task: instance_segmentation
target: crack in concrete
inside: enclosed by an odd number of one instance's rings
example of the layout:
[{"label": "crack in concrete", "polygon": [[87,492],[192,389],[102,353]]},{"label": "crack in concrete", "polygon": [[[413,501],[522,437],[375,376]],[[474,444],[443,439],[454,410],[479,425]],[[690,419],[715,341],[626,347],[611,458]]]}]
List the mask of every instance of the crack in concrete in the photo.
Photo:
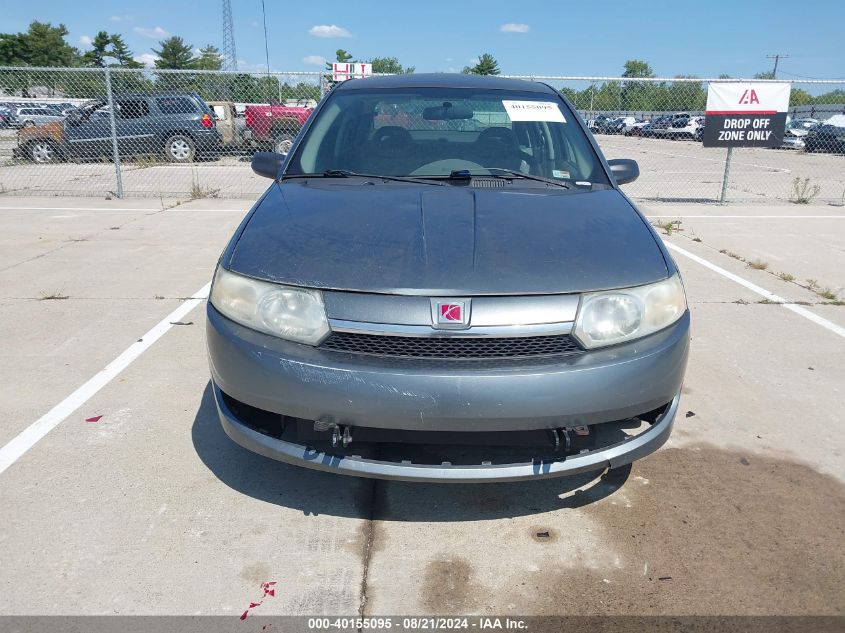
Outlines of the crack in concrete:
[{"label": "crack in concrete", "polygon": [[[372,485],[370,486],[368,503],[369,507],[369,515],[367,518],[367,527],[363,544],[362,559],[363,568],[361,582],[359,591],[360,595],[358,614],[361,618],[365,615],[368,598],[368,576],[372,553],[375,534],[375,525],[377,510],[377,491],[380,481],[377,479],[372,479]],[[360,633],[363,629],[359,626],[356,630]]]}]

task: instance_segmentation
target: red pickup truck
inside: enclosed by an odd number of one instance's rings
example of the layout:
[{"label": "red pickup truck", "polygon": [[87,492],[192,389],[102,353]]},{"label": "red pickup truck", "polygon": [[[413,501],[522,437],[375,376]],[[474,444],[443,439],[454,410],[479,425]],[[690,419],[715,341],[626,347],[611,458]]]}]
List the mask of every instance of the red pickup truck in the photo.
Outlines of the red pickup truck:
[{"label": "red pickup truck", "polygon": [[315,108],[307,106],[273,105],[247,105],[244,112],[245,123],[249,137],[259,145],[269,145],[274,151],[284,154],[290,150],[293,140]]}]

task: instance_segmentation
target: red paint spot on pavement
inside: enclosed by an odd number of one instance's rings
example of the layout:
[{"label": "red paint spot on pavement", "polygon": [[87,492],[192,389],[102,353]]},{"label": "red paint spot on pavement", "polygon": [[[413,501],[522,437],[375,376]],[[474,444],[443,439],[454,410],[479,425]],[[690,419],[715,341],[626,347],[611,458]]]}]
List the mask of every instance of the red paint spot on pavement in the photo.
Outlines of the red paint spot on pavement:
[{"label": "red paint spot on pavement", "polygon": [[263,598],[267,596],[275,597],[275,591],[272,587],[277,584],[276,581],[269,581],[261,584],[261,588],[263,592],[262,600],[258,602],[250,602],[246,610],[241,614],[240,619],[245,620],[248,616],[250,610],[262,605],[263,603]]},{"label": "red paint spot on pavement", "polygon": [[97,415],[99,416],[89,417],[91,418],[86,418],[85,421],[91,423],[95,423],[99,421],[103,416],[101,415]]}]

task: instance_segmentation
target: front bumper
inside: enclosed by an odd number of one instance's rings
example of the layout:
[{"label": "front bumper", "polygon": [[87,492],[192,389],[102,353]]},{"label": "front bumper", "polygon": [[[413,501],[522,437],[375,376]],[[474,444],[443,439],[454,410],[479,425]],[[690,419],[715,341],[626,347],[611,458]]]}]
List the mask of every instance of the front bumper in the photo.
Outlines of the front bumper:
[{"label": "front bumper", "polygon": [[256,408],[296,418],[356,426],[415,431],[521,431],[590,425],[625,419],[667,405],[680,390],[687,361],[689,342],[689,313],[667,329],[633,342],[560,359],[509,364],[391,363],[379,358],[333,352],[289,342],[245,328],[225,318],[209,303],[207,310],[207,342],[212,380],[226,395]]},{"label": "front bumper", "polygon": [[675,395],[668,407],[650,428],[642,433],[618,443],[595,450],[556,459],[534,459],[520,463],[442,464],[438,465],[414,463],[408,460],[387,461],[318,450],[309,446],[282,440],[263,434],[243,424],[227,405],[219,388],[214,384],[214,395],[223,429],[230,438],[243,447],[266,457],[295,465],[332,473],[363,477],[418,482],[473,483],[514,481],[559,477],[623,466],[652,453],[665,443],[671,432],[681,393]]},{"label": "front bumper", "polygon": [[[208,304],[207,341],[215,396],[223,428],[234,441],[255,452],[285,462],[345,474],[416,481],[437,480],[468,482],[553,477],[627,464],[654,451],[666,441],[672,428],[687,360],[689,341],[689,314],[667,329],[637,341],[576,356],[509,364],[388,363],[382,359],[327,351],[282,340],[245,328],[224,317]],[[231,399],[273,414],[346,426],[405,431],[489,433],[600,425],[632,418],[666,407],[651,426],[638,435],[566,458],[516,463],[446,465],[415,464],[408,461],[384,461],[317,449],[261,433],[240,419],[227,403],[224,394]]]}]

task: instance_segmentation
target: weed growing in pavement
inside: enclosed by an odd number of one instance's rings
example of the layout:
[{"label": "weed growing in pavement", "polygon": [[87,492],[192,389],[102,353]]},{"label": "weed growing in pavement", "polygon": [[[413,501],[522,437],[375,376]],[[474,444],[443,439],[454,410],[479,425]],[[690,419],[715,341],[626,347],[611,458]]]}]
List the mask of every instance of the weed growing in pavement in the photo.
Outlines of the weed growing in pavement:
[{"label": "weed growing in pavement", "polygon": [[788,282],[793,282],[795,279],[794,275],[784,272],[780,272],[776,275],[782,280]]},{"label": "weed growing in pavement", "polygon": [[768,263],[758,259],[746,262],[750,268],[757,270],[766,270],[768,267]]},{"label": "weed growing in pavement", "polygon": [[52,300],[65,300],[70,297],[58,290],[50,292],[46,291],[41,291],[39,300],[43,301]]},{"label": "weed growing in pavement", "polygon": [[816,184],[810,185],[810,178],[804,178],[803,181],[800,177],[796,177],[793,181],[792,188],[792,193],[790,197],[790,201],[797,204],[807,204],[820,193],[820,187]]}]

